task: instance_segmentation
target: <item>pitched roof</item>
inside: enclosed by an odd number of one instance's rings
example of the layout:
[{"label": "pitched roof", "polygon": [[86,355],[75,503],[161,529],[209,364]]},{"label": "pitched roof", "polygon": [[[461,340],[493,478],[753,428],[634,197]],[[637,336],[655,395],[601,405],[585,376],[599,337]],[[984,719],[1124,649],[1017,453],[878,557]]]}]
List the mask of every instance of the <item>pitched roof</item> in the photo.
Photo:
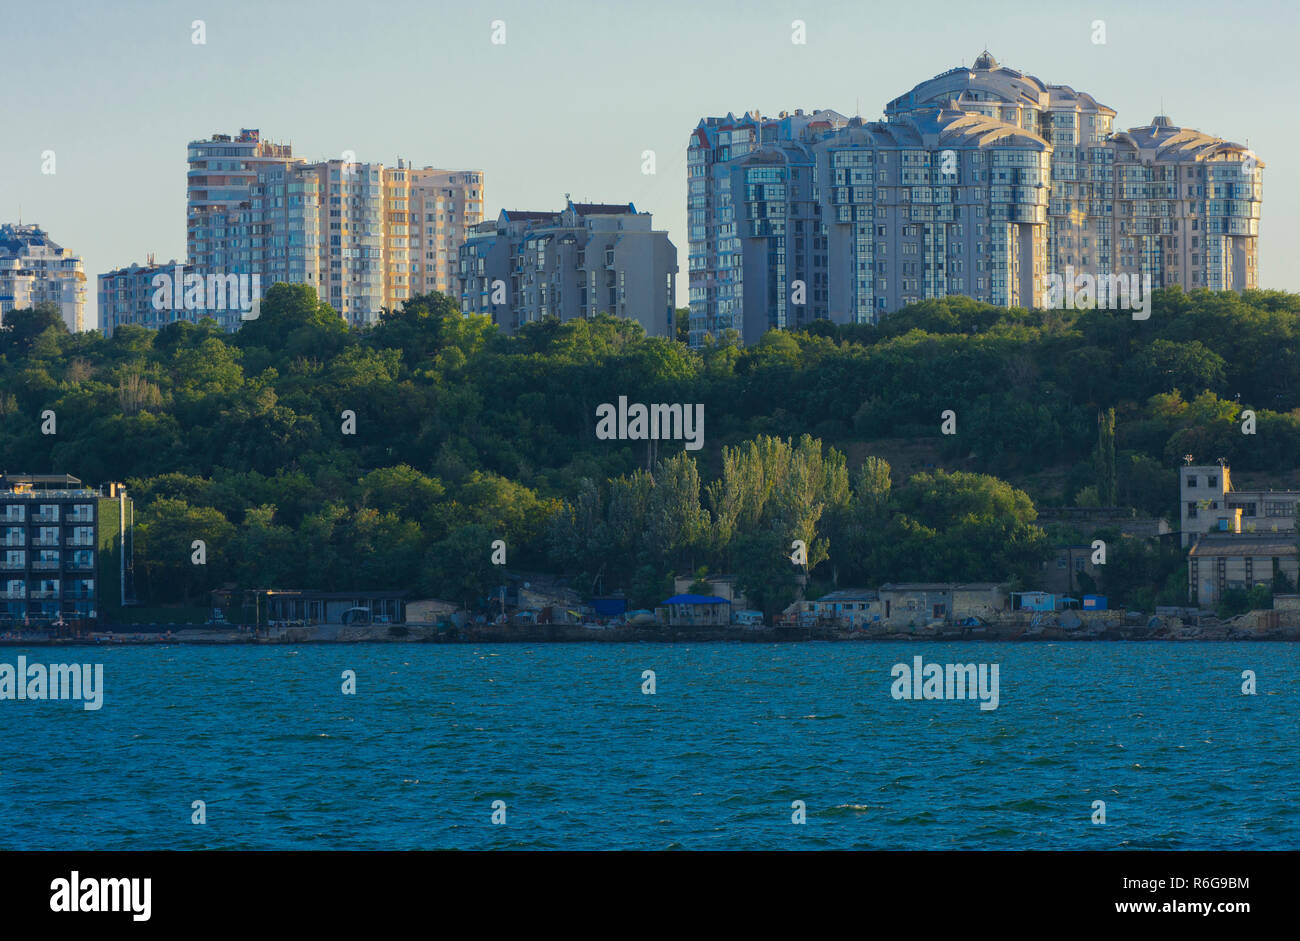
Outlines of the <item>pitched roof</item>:
[{"label": "pitched roof", "polygon": [[603,215],[636,214],[636,210],[633,204],[630,202],[625,204],[579,203],[572,203],[575,212],[579,215]]},{"label": "pitched roof", "polygon": [[502,209],[501,214],[506,221],[542,221],[551,219],[557,214],[553,212],[540,211],[510,210]]}]

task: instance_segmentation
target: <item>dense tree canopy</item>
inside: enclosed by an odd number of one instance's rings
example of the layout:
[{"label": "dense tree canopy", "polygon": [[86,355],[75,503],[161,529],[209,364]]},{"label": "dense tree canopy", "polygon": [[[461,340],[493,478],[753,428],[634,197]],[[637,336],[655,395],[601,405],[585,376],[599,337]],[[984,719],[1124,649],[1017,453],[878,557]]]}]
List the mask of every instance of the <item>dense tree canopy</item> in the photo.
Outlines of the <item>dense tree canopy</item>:
[{"label": "dense tree canopy", "polygon": [[[1300,295],[1158,291],[1147,322],[1104,311],[1008,311],[959,297],[916,304],[873,327],[816,323],[803,333],[772,332],[748,348],[727,337],[696,350],[612,317],[530,324],[511,338],[440,294],[413,298],[366,330],[353,330],[307,286],[275,285],[262,303],[260,316],[229,336],[210,321],[70,335],[53,309],[9,312],[0,328],[0,440],[8,471],[68,472],[94,483],[125,479],[137,499],[139,585],[150,601],[194,600],[218,585],[334,588],[401,587],[473,603],[500,581],[488,558],[492,539],[507,541],[510,568],[565,572],[587,590],[625,589],[651,604],[672,572],[732,571],[766,608],[791,597],[801,583],[872,584],[888,580],[1029,578],[1046,545],[1033,505],[1115,501],[1142,514],[1173,514],[1181,456],[1229,461],[1237,472],[1284,476],[1300,465]],[[603,441],[595,437],[596,408],[623,395],[631,402],[704,404],[704,449],[684,452],[681,442]],[[186,536],[208,540],[207,567],[191,566]],[[902,478],[881,456],[904,447],[914,450]],[[940,435],[941,412],[955,411],[957,434]],[[794,539],[808,546],[805,567],[789,562]],[[1257,434],[1241,434],[1242,410],[1257,414]],[[42,434],[43,411],[57,414],[57,434]]]}]

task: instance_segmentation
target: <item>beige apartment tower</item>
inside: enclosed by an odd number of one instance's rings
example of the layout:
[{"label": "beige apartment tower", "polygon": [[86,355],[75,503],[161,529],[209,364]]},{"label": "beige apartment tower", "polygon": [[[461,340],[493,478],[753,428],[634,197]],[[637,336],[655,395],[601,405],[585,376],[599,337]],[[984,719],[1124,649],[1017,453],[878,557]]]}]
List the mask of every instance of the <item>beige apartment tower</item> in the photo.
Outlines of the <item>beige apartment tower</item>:
[{"label": "beige apartment tower", "polygon": [[[311,163],[293,154],[291,145],[264,141],[258,129],[243,129],[236,135],[219,134],[188,144],[187,270],[203,276],[258,275],[262,293],[278,282],[309,284],[353,327],[374,324],[382,309],[395,307],[414,295],[434,291],[456,293],[456,251],[482,217],[484,192],[483,171],[415,168],[402,158],[393,166],[339,158]],[[240,310],[168,310],[161,316],[140,307],[145,285],[133,283],[144,269],[134,266],[106,274],[111,289],[103,292],[110,309],[101,312],[101,322],[116,327],[132,322],[154,327],[173,319],[212,317],[231,331],[240,324]]]}]

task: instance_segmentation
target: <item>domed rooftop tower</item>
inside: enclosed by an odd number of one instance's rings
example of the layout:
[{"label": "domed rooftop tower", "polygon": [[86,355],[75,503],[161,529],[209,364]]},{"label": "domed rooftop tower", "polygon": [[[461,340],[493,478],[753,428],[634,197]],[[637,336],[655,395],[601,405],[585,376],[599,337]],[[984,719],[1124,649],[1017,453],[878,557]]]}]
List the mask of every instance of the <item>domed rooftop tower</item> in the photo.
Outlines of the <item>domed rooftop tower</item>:
[{"label": "domed rooftop tower", "polygon": [[1082,143],[1101,142],[1110,132],[1115,110],[1099,103],[1091,96],[1064,85],[1052,85],[1025,73],[1001,66],[985,49],[975,60],[973,66],[951,69],[921,83],[888,103],[885,112],[888,120],[919,109],[941,106],[951,100],[958,109],[999,119],[1039,134],[1052,143],[1053,130],[1058,124],[1049,114],[1058,111],[1091,118],[1078,123]]}]

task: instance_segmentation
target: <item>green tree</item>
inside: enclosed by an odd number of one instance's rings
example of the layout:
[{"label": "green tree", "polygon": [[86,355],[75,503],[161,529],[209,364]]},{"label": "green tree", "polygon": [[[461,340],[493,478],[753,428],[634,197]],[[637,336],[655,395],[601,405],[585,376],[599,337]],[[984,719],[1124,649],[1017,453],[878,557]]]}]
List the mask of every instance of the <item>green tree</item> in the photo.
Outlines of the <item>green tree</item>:
[{"label": "green tree", "polygon": [[195,601],[207,603],[206,593],[219,586],[229,574],[228,552],[236,528],[217,511],[208,507],[193,507],[178,498],[161,498],[151,503],[137,519],[134,536],[138,570],[143,577],[147,596],[158,600],[189,603]]},{"label": "green tree", "polygon": [[1098,442],[1094,458],[1097,484],[1096,489],[1100,505],[1115,506],[1117,489],[1116,477],[1115,438],[1115,409],[1111,408],[1098,414]]}]

